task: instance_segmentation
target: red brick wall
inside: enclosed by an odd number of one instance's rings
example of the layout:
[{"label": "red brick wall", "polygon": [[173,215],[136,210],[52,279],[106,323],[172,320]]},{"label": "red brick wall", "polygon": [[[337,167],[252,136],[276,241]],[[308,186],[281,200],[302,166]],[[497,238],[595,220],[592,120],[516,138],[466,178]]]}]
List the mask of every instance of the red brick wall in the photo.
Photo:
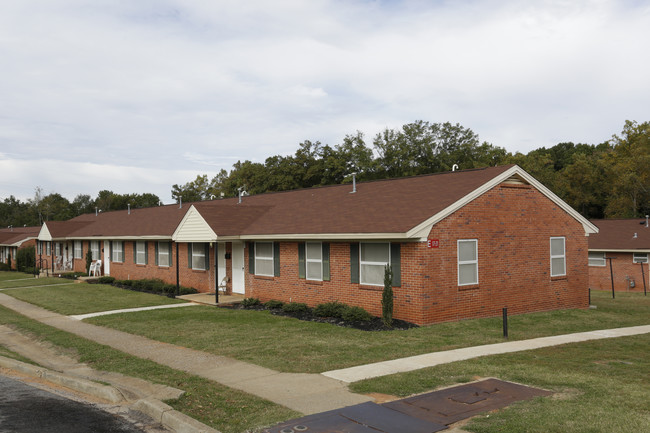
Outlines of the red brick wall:
[{"label": "red brick wall", "polygon": [[[643,265],[644,268],[643,275],[641,269],[641,265],[632,261],[633,253],[610,252],[612,253],[606,253],[606,257],[616,257],[612,261],[612,266],[614,281],[614,287],[615,291],[644,291],[643,278],[645,275],[645,282],[648,289],[650,289],[648,264]],[[594,266],[589,266],[589,288],[596,290],[607,290],[611,291],[611,278],[609,260],[606,260],[606,266],[602,267]],[[630,287],[630,277],[636,283],[634,288]]]},{"label": "red brick wall", "polygon": [[[394,287],[395,318],[423,324],[479,317],[499,316],[503,307],[507,307],[510,314],[566,308],[586,308],[588,303],[587,278],[587,240],[582,225],[532,187],[497,186],[434,226],[428,238],[440,240],[439,248],[429,249],[425,242],[401,243],[401,287]],[[338,301],[363,307],[374,315],[381,315],[381,287],[368,287],[350,283],[349,242],[331,242],[330,247],[331,281],[313,282],[298,278],[298,242],[280,242],[281,275],[277,277],[259,277],[248,273],[248,247],[245,252],[246,280],[246,297],[258,297],[263,301],[273,299],[306,303],[311,306],[330,301]],[[457,239],[478,239],[479,285],[459,287],[457,281]],[[567,276],[550,278],[550,240],[551,236],[564,236],[566,240],[566,260]]]}]

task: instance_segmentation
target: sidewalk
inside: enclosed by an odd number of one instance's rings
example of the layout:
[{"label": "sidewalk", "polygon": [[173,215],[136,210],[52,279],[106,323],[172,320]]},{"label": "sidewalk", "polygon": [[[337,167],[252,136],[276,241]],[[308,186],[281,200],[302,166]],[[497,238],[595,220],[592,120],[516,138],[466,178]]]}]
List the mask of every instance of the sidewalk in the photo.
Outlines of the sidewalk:
[{"label": "sidewalk", "polygon": [[0,304],[33,319],[54,327],[109,346],[126,353],[146,359],[256,395],[308,415],[371,401],[371,397],[351,393],[347,388],[347,383],[368,378],[408,371],[483,356],[527,350],[556,345],[600,339],[650,333],[650,325],[587,332],[500,343],[426,354],[316,374],[281,373],[267,368],[221,356],[156,341],[147,338],[89,324],[41,308],[0,293]]}]

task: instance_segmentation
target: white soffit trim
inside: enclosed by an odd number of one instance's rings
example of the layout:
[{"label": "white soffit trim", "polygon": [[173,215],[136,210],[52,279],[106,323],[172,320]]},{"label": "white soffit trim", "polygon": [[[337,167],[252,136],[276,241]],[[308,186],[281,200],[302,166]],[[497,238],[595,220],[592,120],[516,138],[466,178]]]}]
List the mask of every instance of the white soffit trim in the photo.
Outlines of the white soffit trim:
[{"label": "white soffit trim", "polygon": [[605,253],[609,252],[614,253],[650,253],[650,248],[628,249],[591,249],[591,248],[587,250],[590,252],[605,252]]},{"label": "white soffit trim", "polygon": [[[246,240],[339,240],[343,241],[350,240],[394,240],[413,241],[414,239],[407,237],[405,233],[319,233],[309,233],[307,234],[278,234],[270,235],[266,234],[250,235],[242,235],[237,239]],[[419,241],[423,239],[415,239]]]},{"label": "white soffit trim", "polygon": [[575,219],[582,224],[586,234],[593,233],[598,233],[598,228],[590,222],[538,181],[531,176],[518,166],[516,165],[487,182],[449,206],[407,232],[408,238],[417,237],[426,237],[434,225],[488,191],[503,182],[515,175],[519,176],[537,189],[544,195],[568,213]]},{"label": "white soffit trim", "polygon": [[172,235],[172,240],[175,242],[181,242],[185,243],[192,242],[213,242],[217,240],[217,235],[212,229],[196,208],[192,205],[185,215]]},{"label": "white soffit trim", "polygon": [[52,237],[50,233],[46,223],[45,224],[44,222],[38,235],[37,238],[40,241],[52,241]]}]

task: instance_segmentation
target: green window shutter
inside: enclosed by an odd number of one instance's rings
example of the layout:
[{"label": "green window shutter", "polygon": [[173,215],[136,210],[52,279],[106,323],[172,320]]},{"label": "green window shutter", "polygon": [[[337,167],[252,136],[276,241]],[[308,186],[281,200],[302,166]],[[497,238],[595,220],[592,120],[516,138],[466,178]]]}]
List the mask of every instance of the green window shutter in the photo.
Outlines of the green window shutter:
[{"label": "green window shutter", "polygon": [[156,242],[155,245],[155,265],[158,266],[159,264],[158,253],[159,255],[158,242]]},{"label": "green window shutter", "polygon": [[135,241],[132,242],[133,246],[133,263],[136,264],[137,264],[137,242]]},{"label": "green window shutter", "polygon": [[114,261],[113,250],[113,241],[109,241],[109,248],[110,260],[113,261]]},{"label": "green window shutter", "polygon": [[299,265],[299,278],[303,279],[306,278],[306,259],[305,249],[306,247],[304,242],[300,242],[298,243]]},{"label": "green window shutter", "polygon": [[249,273],[251,274],[255,274],[255,243],[253,242],[249,242],[248,244],[249,264]]},{"label": "green window shutter", "polygon": [[350,243],[350,263],[351,283],[358,284],[360,280],[360,274],[359,251],[359,243]]},{"label": "green window shutter", "polygon": [[210,269],[210,247],[209,243],[204,243],[205,259],[205,269],[208,270]]},{"label": "green window shutter", "polygon": [[280,244],[279,242],[275,242],[273,243],[274,255],[274,276],[279,277],[280,275]]},{"label": "green window shutter", "polygon": [[145,251],[145,265],[149,264],[148,263],[148,242],[145,241],[144,243]]},{"label": "green window shutter", "polygon": [[192,269],[192,243],[188,243],[188,268],[191,269]]},{"label": "green window shutter", "polygon": [[393,279],[392,284],[397,287],[401,286],[401,243],[390,243],[391,253],[391,268],[393,275]]},{"label": "green window shutter", "polygon": [[168,245],[168,266],[171,267],[175,265],[175,263],[172,259],[173,257],[172,242],[170,241]]},{"label": "green window shutter", "polygon": [[322,243],[322,266],[323,268],[322,277],[324,281],[330,281],[330,243]]}]

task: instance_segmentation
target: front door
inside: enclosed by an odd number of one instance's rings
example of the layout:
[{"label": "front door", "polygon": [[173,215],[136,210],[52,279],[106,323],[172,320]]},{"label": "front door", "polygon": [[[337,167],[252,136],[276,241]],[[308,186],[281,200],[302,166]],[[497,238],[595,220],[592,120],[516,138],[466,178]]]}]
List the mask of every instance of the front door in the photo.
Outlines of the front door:
[{"label": "front door", "polygon": [[[103,249],[104,251],[102,264],[104,269],[103,270],[103,275],[110,275],[110,259],[111,261],[110,252],[111,248],[110,247],[110,241],[105,241],[103,242],[104,246]],[[100,253],[100,258],[101,256],[101,251]]]},{"label": "front door", "polygon": [[243,242],[232,242],[232,289],[233,293],[245,294],[244,263],[244,246]]}]

